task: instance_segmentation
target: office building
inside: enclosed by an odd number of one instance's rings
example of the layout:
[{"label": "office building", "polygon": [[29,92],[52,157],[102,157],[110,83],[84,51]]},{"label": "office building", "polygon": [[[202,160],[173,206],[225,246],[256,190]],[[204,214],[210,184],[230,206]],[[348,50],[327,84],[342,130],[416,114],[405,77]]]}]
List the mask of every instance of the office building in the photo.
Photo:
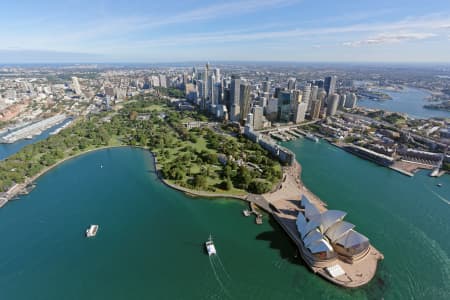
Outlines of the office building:
[{"label": "office building", "polygon": [[338,94],[335,93],[328,96],[327,110],[326,113],[327,116],[332,116],[336,114],[339,103],[339,100],[340,98]]},{"label": "office building", "polygon": [[294,116],[294,123],[300,123],[304,121],[305,121],[305,117],[308,105],[307,103],[303,102],[302,102],[297,103],[297,104]]},{"label": "office building", "polygon": [[253,126],[254,130],[260,130],[263,128],[264,124],[263,107],[259,106],[254,106],[253,109]]},{"label": "office building", "polygon": [[314,100],[316,101],[312,101],[311,109],[310,113],[310,117],[312,120],[316,120],[320,118],[321,105],[321,101],[319,100]]},{"label": "office building", "polygon": [[325,77],[324,86],[325,91],[327,92],[327,95],[330,95],[334,93],[335,92],[337,77],[335,76],[327,76],[329,77]]}]

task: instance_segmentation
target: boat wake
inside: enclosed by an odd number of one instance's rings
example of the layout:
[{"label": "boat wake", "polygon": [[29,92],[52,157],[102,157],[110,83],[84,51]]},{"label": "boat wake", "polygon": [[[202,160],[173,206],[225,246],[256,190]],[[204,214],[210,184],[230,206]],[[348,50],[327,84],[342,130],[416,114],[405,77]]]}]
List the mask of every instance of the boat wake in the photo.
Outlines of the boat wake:
[{"label": "boat wake", "polygon": [[211,255],[213,256],[209,256],[209,258],[210,264],[216,280],[218,283],[221,289],[227,297],[228,298],[233,298],[230,293],[226,286],[227,285],[231,284],[231,278],[225,268],[219,256],[217,255]]},{"label": "boat wake", "polygon": [[445,198],[436,192],[432,190],[430,190],[434,195],[445,203],[449,205],[450,205],[450,201]]}]

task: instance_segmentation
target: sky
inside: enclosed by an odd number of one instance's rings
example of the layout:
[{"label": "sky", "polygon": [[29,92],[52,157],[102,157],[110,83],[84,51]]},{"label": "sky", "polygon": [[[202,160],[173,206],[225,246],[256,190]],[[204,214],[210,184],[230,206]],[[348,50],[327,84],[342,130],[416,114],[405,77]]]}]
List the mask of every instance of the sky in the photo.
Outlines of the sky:
[{"label": "sky", "polygon": [[209,0],[157,1],[145,0],[16,0],[0,2],[0,63],[61,62],[119,62],[142,63],[198,61],[287,61],[310,62],[427,62],[450,63],[450,0],[318,0],[229,0],[225,1]]}]

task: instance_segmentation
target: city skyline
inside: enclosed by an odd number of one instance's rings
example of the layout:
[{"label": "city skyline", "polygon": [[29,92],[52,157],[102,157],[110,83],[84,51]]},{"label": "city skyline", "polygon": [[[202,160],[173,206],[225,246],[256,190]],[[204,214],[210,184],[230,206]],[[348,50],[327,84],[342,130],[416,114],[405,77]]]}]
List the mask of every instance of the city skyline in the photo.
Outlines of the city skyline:
[{"label": "city skyline", "polygon": [[316,2],[304,0],[253,0],[224,2],[214,1],[169,1],[154,3],[139,1],[67,1],[63,6],[55,1],[31,2],[10,3],[0,13],[1,32],[3,39],[0,49],[0,63],[115,62],[146,63],[196,61],[204,59],[218,61],[376,62],[450,62],[450,3],[442,0],[425,3],[421,1],[364,1]]}]

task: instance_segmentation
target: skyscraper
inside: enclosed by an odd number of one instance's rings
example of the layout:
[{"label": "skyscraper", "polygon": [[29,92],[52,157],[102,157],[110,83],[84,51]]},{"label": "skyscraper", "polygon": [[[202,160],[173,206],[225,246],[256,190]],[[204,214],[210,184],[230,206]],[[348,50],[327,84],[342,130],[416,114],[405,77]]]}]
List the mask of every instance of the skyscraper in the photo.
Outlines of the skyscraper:
[{"label": "skyscraper", "polygon": [[311,100],[310,102],[311,92],[311,84],[309,83],[307,84],[306,84],[303,91],[302,100],[303,102],[307,103],[307,110],[310,110],[311,106]]},{"label": "skyscraper", "polygon": [[269,93],[270,91],[270,82],[268,81],[263,81],[262,84],[262,91],[265,93]]},{"label": "skyscraper", "polygon": [[307,103],[303,102],[299,102],[296,107],[295,113],[294,116],[294,123],[300,123],[304,121],[308,105]]},{"label": "skyscraper", "polygon": [[344,106],[345,108],[346,98],[346,94],[342,94],[341,96],[340,94],[340,98],[338,108],[339,110],[343,110]]},{"label": "skyscraper", "polygon": [[231,104],[239,104],[240,102],[240,91],[241,79],[237,76],[232,76],[230,88],[230,100]]},{"label": "skyscraper", "polygon": [[241,121],[250,111],[251,102],[251,98],[250,91],[251,93],[251,88],[250,84],[246,83],[241,83],[240,88],[240,101],[241,117]]},{"label": "skyscraper", "polygon": [[292,114],[291,106],[291,93],[288,91],[280,91],[279,95],[278,96],[278,104],[279,118],[281,122],[289,122],[291,119],[291,112]]},{"label": "skyscraper", "polygon": [[310,116],[312,120],[314,120],[319,119],[320,115],[321,105],[321,101],[319,100],[314,100],[316,101],[312,101]]},{"label": "skyscraper", "polygon": [[288,84],[288,90],[294,90],[296,87],[296,78],[291,77],[290,79],[289,77]]},{"label": "skyscraper", "polygon": [[261,130],[263,127],[263,117],[264,119],[263,112],[263,108],[260,106],[254,106],[253,109],[253,126],[254,130]]},{"label": "skyscraper", "polygon": [[328,96],[327,112],[327,116],[331,116],[335,115],[339,104],[339,98],[340,98],[338,94],[335,93]]},{"label": "skyscraper", "polygon": [[325,90],[327,93],[327,95],[330,95],[334,93],[335,91],[336,84],[337,78],[336,76],[327,76],[329,77],[325,77],[324,86]]},{"label": "skyscraper", "polygon": [[346,96],[345,108],[351,108],[349,109],[356,108],[357,104],[357,97],[355,93],[348,93]]}]

